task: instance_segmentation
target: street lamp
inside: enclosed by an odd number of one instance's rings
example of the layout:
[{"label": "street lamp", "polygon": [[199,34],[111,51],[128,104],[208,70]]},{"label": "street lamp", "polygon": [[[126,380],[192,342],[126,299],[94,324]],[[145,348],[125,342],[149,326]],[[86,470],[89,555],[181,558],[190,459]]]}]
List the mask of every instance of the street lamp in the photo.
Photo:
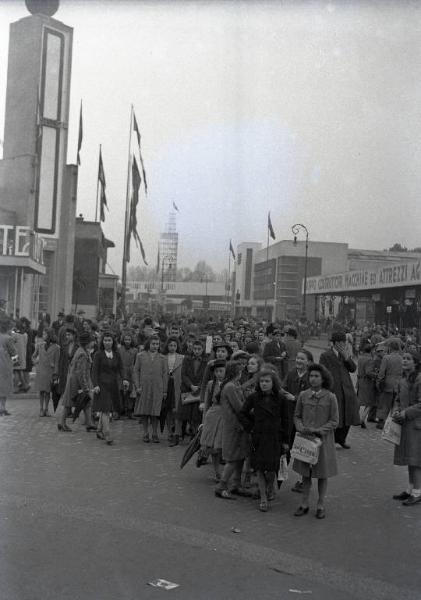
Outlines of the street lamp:
[{"label": "street lamp", "polygon": [[305,232],[306,237],[305,244],[305,254],[304,275],[304,289],[303,296],[302,313],[303,317],[306,317],[306,307],[307,285],[307,275],[308,253],[308,242],[309,234],[307,229],[305,225],[297,223],[293,225],[291,229],[294,236],[294,244],[297,244],[297,235],[299,234],[300,230]]}]

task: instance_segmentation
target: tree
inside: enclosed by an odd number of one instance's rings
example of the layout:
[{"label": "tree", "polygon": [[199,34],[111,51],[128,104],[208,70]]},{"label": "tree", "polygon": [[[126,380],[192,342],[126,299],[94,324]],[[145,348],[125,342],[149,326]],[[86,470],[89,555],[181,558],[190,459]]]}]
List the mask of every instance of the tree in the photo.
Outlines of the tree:
[{"label": "tree", "polygon": [[408,248],[403,246],[399,243],[395,243],[392,247],[389,248],[389,251],[398,252],[408,252]]},{"label": "tree", "polygon": [[212,268],[204,260],[200,260],[196,265],[193,271],[191,281],[215,281],[215,274]]}]

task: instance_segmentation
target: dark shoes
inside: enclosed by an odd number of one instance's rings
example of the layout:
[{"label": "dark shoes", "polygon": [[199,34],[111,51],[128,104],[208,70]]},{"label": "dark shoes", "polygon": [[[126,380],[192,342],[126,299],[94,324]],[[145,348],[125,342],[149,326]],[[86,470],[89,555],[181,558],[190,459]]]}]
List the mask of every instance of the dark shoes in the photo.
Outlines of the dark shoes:
[{"label": "dark shoes", "polygon": [[97,431],[96,436],[97,438],[101,440],[105,440],[105,436],[104,435],[101,431]]},{"label": "dark shoes", "polygon": [[336,442],[344,449],[349,449],[352,447],[344,442],[340,443],[342,442]]},{"label": "dark shoes", "polygon": [[294,512],[294,516],[298,516],[297,517],[305,515],[309,512],[309,507],[305,507],[299,506],[297,510]]},{"label": "dark shoes", "polygon": [[303,485],[302,481],[297,481],[293,487],[291,489],[292,492],[301,493],[303,492]]},{"label": "dark shoes", "polygon": [[152,442],[157,444],[161,442],[160,441],[157,435],[155,434],[153,434],[152,437]]},{"label": "dark shoes", "polygon": [[399,494],[393,495],[393,499],[396,500],[402,501],[406,500],[411,497],[411,496],[412,495],[405,491],[404,491]]},{"label": "dark shoes", "polygon": [[252,497],[253,493],[249,490],[247,490],[241,487],[240,487],[230,490],[231,494],[238,496],[245,497]]},{"label": "dark shoes", "polygon": [[174,447],[179,445],[180,441],[179,435],[175,434],[169,444],[169,447]]},{"label": "dark shoes", "polygon": [[416,504],[421,503],[421,496],[416,496],[410,495],[406,500],[401,503],[405,506],[411,506]]},{"label": "dark shoes", "polygon": [[326,517],[325,510],[324,508],[318,508],[315,515],[317,519],[324,519]]},{"label": "dark shoes", "polygon": [[66,432],[70,432],[73,430],[65,424],[66,425],[57,424],[58,431]]},{"label": "dark shoes", "polygon": [[96,431],[97,429],[97,427],[93,425],[91,425],[86,427],[86,431],[89,432]]}]

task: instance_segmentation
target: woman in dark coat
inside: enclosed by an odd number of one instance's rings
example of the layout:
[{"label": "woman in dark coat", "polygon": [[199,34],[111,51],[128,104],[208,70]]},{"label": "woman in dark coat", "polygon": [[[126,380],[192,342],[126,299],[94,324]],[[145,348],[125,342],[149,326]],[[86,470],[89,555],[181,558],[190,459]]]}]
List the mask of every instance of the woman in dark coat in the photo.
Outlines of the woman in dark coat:
[{"label": "woman in dark coat", "polygon": [[[193,435],[196,431],[198,426],[201,422],[202,416],[199,409],[201,384],[203,379],[207,364],[206,356],[204,354],[204,348],[203,344],[200,340],[196,340],[193,345],[193,354],[184,356],[181,371],[181,397],[179,405],[176,408],[176,417],[180,422],[187,421],[190,425],[190,433]],[[197,402],[193,402],[185,405],[182,404],[182,399],[185,394],[197,396]]]},{"label": "woman in dark coat", "polygon": [[370,410],[372,407],[376,406],[376,371],[374,367],[374,362],[372,354],[372,348],[371,344],[367,344],[362,347],[362,352],[358,358],[357,367],[357,395],[360,406],[360,411],[361,427],[365,429],[367,425],[367,421]]},{"label": "woman in dark coat", "polygon": [[[295,367],[289,371],[283,383],[283,388],[287,395],[287,418],[288,440],[289,447],[292,447],[296,431],[294,423],[294,417],[297,398],[301,392],[309,388],[308,373],[307,369],[309,364],[313,362],[313,356],[309,350],[302,349],[297,352],[295,359]],[[290,490],[298,493],[302,492],[303,483],[299,479]]]},{"label": "woman in dark coat", "polygon": [[[110,432],[110,414],[113,410],[114,400],[119,398],[120,388],[120,381],[122,377],[122,364],[121,357],[117,349],[117,344],[111,333],[105,332],[102,338],[99,349],[95,354],[93,359],[92,376],[92,381],[94,386],[95,400],[93,409],[100,413],[97,430],[97,435],[98,439],[104,439],[109,446],[113,443]],[[123,386],[129,388],[129,382],[123,379]]]},{"label": "woman in dark coat", "polygon": [[278,375],[271,369],[263,369],[259,372],[256,392],[248,397],[245,402],[240,414],[240,419],[246,430],[251,432],[252,441],[251,452],[251,465],[257,473],[260,496],[260,502],[259,509],[265,513],[268,509],[268,501],[273,500],[275,496],[274,487],[275,477],[278,470],[282,451],[288,449],[287,411],[286,399],[281,389]]},{"label": "woman in dark coat", "polygon": [[408,488],[403,492],[392,497],[397,500],[402,500],[405,507],[421,503],[421,376],[419,372],[421,357],[417,354],[405,352],[402,357],[402,363],[403,375],[399,382],[396,399],[393,411],[393,420],[401,425],[401,437],[400,444],[395,446],[394,459],[394,464],[400,466],[408,466]]},{"label": "woman in dark coat", "polygon": [[35,388],[40,393],[40,416],[43,417],[49,416],[48,409],[49,402],[53,384],[57,381],[58,377],[60,352],[60,348],[56,341],[55,334],[53,329],[44,329],[42,336],[43,341],[37,347],[33,356],[33,362],[37,365],[36,369]]}]

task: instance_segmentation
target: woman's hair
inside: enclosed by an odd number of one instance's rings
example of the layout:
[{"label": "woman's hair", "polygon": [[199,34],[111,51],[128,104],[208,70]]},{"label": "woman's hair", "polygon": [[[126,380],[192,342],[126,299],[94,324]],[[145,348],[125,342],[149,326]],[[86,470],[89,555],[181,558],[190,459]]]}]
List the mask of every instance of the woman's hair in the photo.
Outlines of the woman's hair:
[{"label": "woman's hair", "polygon": [[322,378],[322,388],[329,390],[333,389],[333,380],[330,371],[321,364],[315,364],[313,363],[308,366],[307,370],[309,376],[312,371],[316,371],[320,373]]},{"label": "woman's hair", "polygon": [[112,351],[117,351],[117,343],[115,338],[111,332],[109,331],[105,331],[107,332],[104,332],[102,336],[101,336],[99,349],[102,350],[104,350],[104,340],[106,337],[111,338],[113,342],[112,347]]},{"label": "woman's hair", "polygon": [[420,371],[421,363],[421,358],[420,354],[413,352],[404,352],[404,354],[410,354],[413,359],[415,367],[415,371],[409,374],[407,379],[411,386],[415,381],[417,378]]},{"label": "woman's hair", "polygon": [[300,353],[304,354],[306,356],[309,363],[313,363],[314,362],[314,358],[312,353],[309,350],[302,348],[299,350],[298,350],[297,354]]},{"label": "woman's hair", "polygon": [[370,354],[372,350],[372,345],[369,343],[365,344],[364,344],[361,350],[363,354],[364,353]]},{"label": "woman's hair", "polygon": [[257,371],[258,373],[261,369],[264,362],[263,358],[257,354],[251,354],[248,359],[247,362],[247,366],[251,358],[256,359],[258,367]]},{"label": "woman's hair", "polygon": [[272,382],[272,390],[275,395],[279,395],[281,388],[281,383],[278,374],[275,370],[263,366],[257,374],[257,382],[256,389],[258,392],[262,392],[260,385],[260,379],[266,376],[271,378]]},{"label": "woman's hair", "polygon": [[176,353],[180,353],[180,343],[178,338],[174,336],[170,336],[167,340],[164,347],[163,354],[169,354],[168,347],[171,342],[175,342],[177,345]]},{"label": "woman's hair", "polygon": [[145,342],[144,347],[145,351],[149,351],[150,349],[150,345],[152,341],[158,341],[160,344],[160,340],[159,336],[155,335],[151,335]]},{"label": "woman's hair", "polygon": [[226,367],[225,377],[223,381],[219,392],[216,397],[216,401],[219,405],[221,398],[222,392],[226,384],[233,380],[237,376],[241,373],[242,369],[242,364],[238,361],[233,360],[227,362]]},{"label": "woman's hair", "polygon": [[48,328],[44,330],[47,336],[46,340],[45,341],[47,346],[48,346],[52,343],[57,343],[57,339],[55,331],[51,328]]}]

